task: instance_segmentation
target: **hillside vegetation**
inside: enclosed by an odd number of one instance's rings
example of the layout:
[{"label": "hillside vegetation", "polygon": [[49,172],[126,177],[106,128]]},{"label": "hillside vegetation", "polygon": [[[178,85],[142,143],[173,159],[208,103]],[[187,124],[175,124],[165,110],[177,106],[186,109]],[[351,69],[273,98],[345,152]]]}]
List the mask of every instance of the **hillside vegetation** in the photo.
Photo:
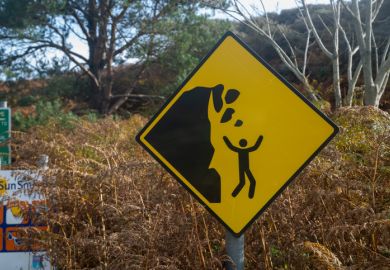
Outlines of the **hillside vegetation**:
[{"label": "hillside vegetation", "polygon": [[[127,90],[132,89],[127,101],[114,113],[127,116],[130,112],[150,112],[176,89],[226,31],[233,31],[284,77],[305,95],[307,94],[297,78],[283,63],[275,50],[267,40],[241,22],[228,20],[214,19],[209,16],[200,16],[194,11],[188,13],[177,13],[162,23],[164,38],[153,43],[154,53],[140,64],[124,64],[125,59],[118,60],[112,68],[112,99],[122,97]],[[31,60],[24,57],[14,62],[0,63],[0,99],[7,99],[11,107],[18,107],[26,115],[35,112],[34,104],[38,101],[49,101],[60,100],[65,110],[81,115],[91,110],[98,111],[94,103],[94,95],[87,74],[82,70],[75,68],[63,59],[38,59],[38,66],[32,66],[23,62]],[[289,41],[296,51],[298,64],[303,61],[301,54],[305,49],[306,41],[306,29],[298,9],[294,8],[275,13],[268,14],[272,22],[275,41],[290,55]],[[334,107],[334,97],[332,85],[332,63],[322,52],[312,37],[307,59],[308,81],[321,102]],[[314,23],[327,48],[332,48],[332,39],[323,23],[331,24],[332,11],[329,5],[310,5]],[[388,38],[390,2],[385,0],[373,28],[376,37],[376,48],[379,58],[387,42]],[[340,40],[340,66],[342,95],[345,96],[348,86],[347,72],[348,54],[345,42]],[[364,82],[362,74],[358,81],[352,105],[363,105]],[[353,30],[348,13],[344,9],[341,21],[349,35],[353,35]],[[390,98],[389,83],[380,103],[380,108],[390,111]],[[263,15],[255,18],[265,28]],[[133,50],[139,53],[136,48],[128,52],[134,59],[140,56],[138,54],[132,55]],[[107,71],[101,73],[102,80],[107,79]],[[284,30],[285,38],[277,29]]]},{"label": "hillside vegetation", "polygon": [[[222,269],[224,261],[228,260],[224,252],[224,228],[174,180],[135,143],[134,136],[147,120],[135,114],[129,120],[116,120],[109,118],[94,121],[83,119],[68,120],[69,125],[65,126],[54,120],[45,125],[32,128],[28,133],[14,132],[13,145],[17,156],[14,168],[34,168],[35,162],[42,153],[50,156],[50,170],[43,172],[45,181],[37,186],[46,196],[49,210],[41,219],[49,224],[50,230],[44,233],[33,232],[35,236],[46,249],[56,265],[63,269]],[[253,225],[246,234],[246,269],[389,269],[390,259],[390,115],[371,106],[337,110],[332,117],[341,128],[341,132],[304,171],[298,178]]]},{"label": "hillside vegetation", "polygon": [[[180,85],[226,31],[233,31],[293,85],[338,124],[340,132],[335,138],[245,233],[245,269],[338,270],[390,270],[390,111],[389,70],[390,58],[389,19],[390,1],[372,1],[377,6],[383,4],[373,25],[372,51],[362,57],[357,50],[350,67],[359,69],[361,59],[372,58],[372,68],[386,78],[380,86],[384,93],[373,108],[363,99],[369,85],[363,73],[356,77],[353,99],[338,105],[334,85],[340,83],[341,97],[347,98],[350,81],[348,71],[349,42],[352,47],[357,45],[357,38],[347,6],[343,6],[339,26],[343,26],[346,32],[345,40],[340,38],[339,59],[340,76],[335,81],[331,58],[324,53],[308,30],[299,9],[284,10],[279,13],[259,14],[241,22],[212,18],[213,11],[200,3],[218,2],[224,5],[229,1],[183,1],[179,0],[141,1],[56,1],[0,0],[0,100],[7,100],[12,110],[12,165],[1,169],[37,169],[36,163],[42,154],[49,155],[49,169],[40,171],[44,180],[36,183],[35,188],[46,196],[48,210],[37,217],[37,222],[50,225],[48,231],[26,230],[26,241],[38,242],[59,270],[94,269],[98,270],[159,269],[223,269],[228,259],[225,250],[225,229],[155,161],[135,141],[135,136],[156,110]],[[310,5],[314,23],[326,47],[333,48],[332,18],[334,11],[330,5]],[[253,20],[260,29],[269,28],[272,38],[298,66],[305,64],[305,81],[291,71],[269,41],[245,25]],[[69,39],[75,34],[88,48],[87,56],[82,56]],[[371,1],[356,1],[362,10]]]}]

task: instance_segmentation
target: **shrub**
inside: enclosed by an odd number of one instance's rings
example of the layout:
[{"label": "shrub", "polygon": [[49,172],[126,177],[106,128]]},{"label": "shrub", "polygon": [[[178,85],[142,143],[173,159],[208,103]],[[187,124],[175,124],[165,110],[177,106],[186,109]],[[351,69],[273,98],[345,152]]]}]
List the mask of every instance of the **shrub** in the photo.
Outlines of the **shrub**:
[{"label": "shrub", "polygon": [[30,106],[30,105],[34,104],[35,100],[36,99],[32,96],[25,96],[21,97],[18,101],[18,105],[24,107]]},{"label": "shrub", "polygon": [[88,81],[84,78],[77,74],[62,74],[53,76],[48,79],[47,84],[42,90],[42,96],[46,98],[51,101],[59,99],[73,99],[76,97],[79,99],[84,100],[90,97],[90,89],[88,86]]},{"label": "shrub", "polygon": [[[146,121],[142,117],[134,116],[128,120],[99,119],[94,123],[80,120],[74,130],[64,129],[54,125],[33,128],[29,134],[19,133],[14,136],[18,157],[15,166],[29,168],[40,154],[48,154],[50,158],[50,169],[45,173],[44,182],[38,187],[46,195],[49,211],[43,218],[50,225],[50,231],[36,236],[43,244],[56,265],[63,269],[222,269],[224,260],[224,229],[134,142],[134,135]],[[387,269],[390,258],[390,147],[390,116],[374,108],[360,107],[340,110],[333,116],[341,128],[341,132],[304,171],[301,175],[246,232],[246,269]]]},{"label": "shrub", "polygon": [[16,112],[13,116],[13,123],[14,129],[19,130],[25,131],[34,126],[46,125],[50,122],[53,122],[57,124],[66,128],[73,128],[75,121],[79,118],[71,112],[65,112],[62,103],[58,100],[53,101],[38,101],[35,107],[35,112],[29,115],[25,115],[21,112]]}]

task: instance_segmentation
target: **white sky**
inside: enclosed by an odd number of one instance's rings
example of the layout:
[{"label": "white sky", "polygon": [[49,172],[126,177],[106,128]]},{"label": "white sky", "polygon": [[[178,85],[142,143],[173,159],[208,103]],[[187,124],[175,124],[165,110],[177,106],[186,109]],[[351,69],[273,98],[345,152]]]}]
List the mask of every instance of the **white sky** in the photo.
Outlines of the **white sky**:
[{"label": "white sky", "polygon": [[[296,4],[295,0],[263,0],[265,7],[268,12],[278,12],[284,9],[296,8]],[[75,36],[76,35],[70,34],[70,41],[72,45],[74,50],[83,55],[86,56],[88,55],[88,48],[86,43]],[[260,0],[240,0],[244,5],[250,9],[252,5],[254,5],[262,10],[260,4]],[[312,4],[324,4],[329,3],[329,0],[307,0],[307,3]],[[226,18],[226,14],[216,14],[216,17],[221,18]],[[129,59],[129,63],[133,60]]]},{"label": "white sky", "polygon": [[[263,0],[263,2],[267,11],[279,11],[285,9],[295,8],[296,4],[295,0]],[[240,0],[241,2],[242,3],[248,6],[255,4],[256,6],[260,6],[260,1],[258,0]],[[307,3],[312,4],[324,4],[328,3],[329,5],[329,0],[307,0]]]}]

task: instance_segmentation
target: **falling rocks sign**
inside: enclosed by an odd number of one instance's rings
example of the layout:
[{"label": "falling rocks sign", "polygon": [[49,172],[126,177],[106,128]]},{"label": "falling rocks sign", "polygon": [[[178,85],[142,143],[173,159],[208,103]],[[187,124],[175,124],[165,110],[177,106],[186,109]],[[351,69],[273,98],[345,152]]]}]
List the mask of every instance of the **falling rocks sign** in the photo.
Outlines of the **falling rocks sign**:
[{"label": "falling rocks sign", "polygon": [[338,132],[337,126],[250,49],[246,44],[233,34],[228,31],[217,44],[159,111],[138,134],[137,141],[225,226],[236,236],[241,235],[250,224],[257,218],[303,169],[330,141]]}]

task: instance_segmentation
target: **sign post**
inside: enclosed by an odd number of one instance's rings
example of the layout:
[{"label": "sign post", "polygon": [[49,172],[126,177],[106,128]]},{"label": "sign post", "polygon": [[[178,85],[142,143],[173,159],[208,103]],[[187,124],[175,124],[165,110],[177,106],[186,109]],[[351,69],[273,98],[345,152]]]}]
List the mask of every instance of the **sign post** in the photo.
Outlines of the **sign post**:
[{"label": "sign post", "polygon": [[7,142],[10,138],[11,132],[11,109],[7,107],[7,103],[6,101],[2,101],[1,103],[0,101],[0,170],[2,166],[11,164],[11,151],[9,143]]},{"label": "sign post", "polygon": [[227,262],[227,270],[244,270],[244,253],[245,247],[244,240],[244,234],[238,237],[234,235],[228,230],[226,230],[225,238],[226,244],[226,252],[229,257],[232,260]]},{"label": "sign post", "polygon": [[148,152],[222,223],[231,234],[226,235],[228,251],[237,265],[243,269],[243,233],[267,208],[310,162],[331,140],[338,133],[338,127],[234,34],[227,32],[165,104],[137,135],[137,140]]}]

